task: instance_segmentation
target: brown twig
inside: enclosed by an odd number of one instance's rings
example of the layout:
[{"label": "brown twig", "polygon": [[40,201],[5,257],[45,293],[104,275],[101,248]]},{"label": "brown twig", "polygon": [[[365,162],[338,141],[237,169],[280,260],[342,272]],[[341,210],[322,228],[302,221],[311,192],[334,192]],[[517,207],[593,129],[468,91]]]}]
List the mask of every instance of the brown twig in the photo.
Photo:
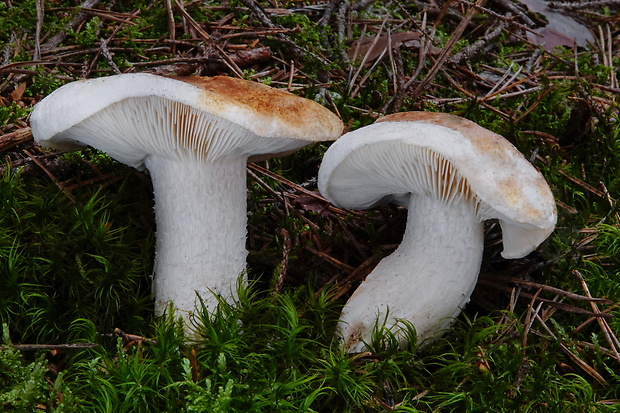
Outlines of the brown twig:
[{"label": "brown twig", "polygon": [[126,346],[130,346],[136,344],[140,344],[144,342],[151,344],[157,344],[156,340],[150,339],[143,336],[132,334],[126,333],[119,328],[115,328],[112,335],[118,337],[122,339]]},{"label": "brown twig", "polygon": [[[594,313],[600,315],[596,318],[602,331],[614,354],[614,356],[619,363],[620,361],[620,342],[607,322],[604,318],[600,317],[603,313],[599,309],[595,302],[591,302],[590,304]],[[588,297],[592,297],[591,296],[589,289],[585,280],[578,270],[573,270],[572,272],[575,277],[579,280],[585,293]]]},{"label": "brown twig", "polygon": [[551,1],[546,5],[550,8],[555,8],[568,10],[572,10],[586,8],[592,8],[597,7],[614,5],[618,6],[618,0],[585,0],[587,1],[567,2],[561,2]]},{"label": "brown twig", "polygon": [[[427,75],[420,83],[414,91],[412,92],[411,99],[417,99],[440,71],[457,41],[458,41],[477,11],[472,6],[453,32],[445,46]],[[483,6],[486,0],[477,0],[475,4]]]},{"label": "brown twig", "polygon": [[[49,51],[55,48],[67,38],[69,32],[78,28],[82,24],[85,22],[88,16],[85,12],[80,11],[71,22],[66,25],[64,30],[61,31],[41,45],[41,51],[44,52]],[[85,8],[93,8],[102,0],[85,0],[79,7],[80,9]]]},{"label": "brown twig", "polygon": [[[610,314],[606,314],[601,312],[592,312],[572,305],[543,298],[538,296],[543,289],[539,288],[537,293],[533,295],[525,292],[521,291],[520,295],[525,298],[528,298],[557,308],[561,310],[578,314],[582,314],[594,317],[603,318],[609,318],[614,317]],[[508,286],[485,279],[480,279],[478,283],[503,291],[509,292],[513,289]]]},{"label": "brown twig", "polygon": [[71,349],[79,349],[94,348],[99,346],[99,344],[93,343],[72,343],[70,344],[12,344],[9,346],[0,346],[0,350],[6,350],[12,348],[21,351],[50,350]]},{"label": "brown twig", "polygon": [[290,236],[287,230],[281,227],[279,231],[283,239],[283,252],[281,264],[280,269],[276,283],[274,289],[275,293],[280,293],[282,289],[286,275],[289,260],[289,256],[291,249],[291,241]]},{"label": "brown twig", "polygon": [[[348,274],[348,275],[337,282],[336,287],[336,292],[332,298],[334,300],[338,299],[348,291],[354,282],[358,281],[365,278],[372,270],[380,260],[381,260],[382,256],[378,254],[373,254],[373,255]],[[325,284],[329,286],[329,283]]]},{"label": "brown twig", "polygon": [[[516,285],[539,289],[543,291],[576,300],[595,302],[603,304],[612,304],[610,300],[602,298],[596,298],[589,296],[585,296],[577,294],[554,287],[512,277],[504,276],[501,279]],[[481,277],[481,280],[488,281],[495,286],[497,283],[490,279],[490,277]]]},{"label": "brown twig", "polygon": [[240,78],[243,76],[243,72],[221,47],[221,46],[215,43],[211,37],[193,18],[185,9],[179,0],[174,0],[177,7],[190,26],[193,28],[207,45],[213,47],[218,53],[224,62],[235,75]]},{"label": "brown twig", "polygon": [[37,20],[35,32],[34,45],[34,49],[33,60],[41,60],[41,32],[43,28],[44,12],[44,0],[36,0],[36,6]]},{"label": "brown twig", "polygon": [[562,175],[569,179],[571,181],[578,185],[597,196],[601,198],[605,198],[605,194],[601,191],[598,190],[592,186],[581,180],[571,175],[562,169],[559,168],[557,171]]},{"label": "brown twig", "polygon": [[10,133],[0,136],[0,152],[4,151],[13,147],[31,140],[33,138],[30,126]]},{"label": "brown twig", "polygon": [[464,61],[471,59],[471,57],[478,53],[490,42],[498,38],[505,29],[507,24],[501,21],[494,29],[478,40],[471,45],[464,48],[460,51],[454,55],[447,59],[447,62],[454,64],[459,64]]},{"label": "brown twig", "polygon": [[[176,25],[174,19],[174,14],[172,6],[171,0],[165,0],[165,5],[167,18],[168,22],[169,40],[174,41],[176,40]],[[176,56],[176,44],[172,43],[171,49],[171,53]]]},{"label": "brown twig", "polygon": [[24,150],[24,152],[36,165],[40,167],[70,201],[71,203],[76,204],[76,199],[54,175],[45,167],[45,165],[27,150]]},{"label": "brown twig", "polygon": [[[310,54],[323,64],[327,65],[329,62],[320,56],[312,54],[309,50],[303,48],[281,33],[276,32],[275,36],[277,40],[287,45],[295,54],[298,58],[302,58],[307,55]],[[279,27],[274,24],[259,4],[254,0],[241,0],[254,14],[261,23],[265,26],[272,29],[279,29]]]},{"label": "brown twig", "polygon": [[308,190],[297,184],[291,181],[286,179],[281,176],[270,171],[254,163],[249,163],[248,166],[251,170],[257,171],[264,175],[277,180],[283,184],[288,186],[302,193],[310,196],[318,200],[325,202],[329,210],[345,215],[349,215],[364,216],[362,212],[350,210],[346,210],[336,207],[332,205],[323,197],[316,192]]}]

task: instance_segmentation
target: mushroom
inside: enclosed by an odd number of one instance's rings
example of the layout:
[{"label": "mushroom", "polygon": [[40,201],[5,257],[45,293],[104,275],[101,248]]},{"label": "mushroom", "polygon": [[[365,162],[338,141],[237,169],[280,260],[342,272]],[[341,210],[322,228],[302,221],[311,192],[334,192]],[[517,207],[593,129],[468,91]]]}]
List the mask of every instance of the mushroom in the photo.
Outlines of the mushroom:
[{"label": "mushroom", "polygon": [[[502,137],[467,120],[453,115],[423,112],[405,112],[384,117],[375,123],[344,135],[327,150],[319,171],[318,184],[321,193],[336,206],[354,209],[368,209],[384,201],[393,201],[408,208],[407,227],[402,241],[397,250],[382,260],[354,292],[344,307],[337,328],[348,352],[360,352],[367,348],[375,322],[385,320],[386,327],[393,328],[401,320],[409,320],[416,330],[419,343],[434,338],[447,329],[468,301],[477,281],[483,254],[483,220],[498,219],[503,235],[503,258],[518,258],[527,255],[549,236],[556,224],[556,210],[553,196],[544,178],[515,147]],[[406,338],[402,331],[394,332],[403,345]]]},{"label": "mushroom", "polygon": [[246,164],[249,156],[259,156],[265,159],[276,154],[286,154],[318,140],[335,140],[342,132],[342,124],[338,117],[317,103],[259,83],[226,77],[163,77],[150,74],[125,74],[69,83],[55,91],[36,105],[31,117],[32,131],[36,141],[43,146],[59,150],[73,150],[89,145],[132,167],[148,169],[153,182],[156,222],[156,255],[154,267],[155,312],[161,315],[171,301],[188,321],[195,307],[197,293],[211,312],[218,303],[212,292],[230,299],[234,297],[236,280],[244,272],[246,264]]}]

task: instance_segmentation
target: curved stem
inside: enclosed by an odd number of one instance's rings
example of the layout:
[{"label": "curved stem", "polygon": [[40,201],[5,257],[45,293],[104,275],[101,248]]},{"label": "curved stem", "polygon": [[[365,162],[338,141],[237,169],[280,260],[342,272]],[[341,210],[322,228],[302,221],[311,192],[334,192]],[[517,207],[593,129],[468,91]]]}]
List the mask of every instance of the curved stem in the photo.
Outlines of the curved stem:
[{"label": "curved stem", "polygon": [[237,279],[246,267],[246,159],[242,157],[225,159],[213,162],[190,160],[173,160],[152,156],[146,159],[145,163],[151,174],[155,196],[155,211],[157,228],[154,276],[155,307],[157,314],[163,314],[169,302],[173,302],[176,309],[182,312],[186,320],[194,310],[198,293],[210,311],[218,305],[213,292],[230,298],[234,296]]},{"label": "curved stem", "polygon": [[[353,294],[345,306],[338,325],[338,331],[345,340],[345,349],[350,352],[362,352],[365,348],[363,341],[369,343],[375,322],[386,320],[386,327],[393,327],[399,319],[409,320],[415,326],[419,342],[436,336],[451,325],[454,319],[468,301],[477,281],[483,253],[483,226],[476,217],[472,206],[466,202],[456,202],[451,205],[425,196],[411,195],[409,202],[407,229],[399,248],[389,256],[383,259]],[[395,332],[401,343],[405,338]]]}]

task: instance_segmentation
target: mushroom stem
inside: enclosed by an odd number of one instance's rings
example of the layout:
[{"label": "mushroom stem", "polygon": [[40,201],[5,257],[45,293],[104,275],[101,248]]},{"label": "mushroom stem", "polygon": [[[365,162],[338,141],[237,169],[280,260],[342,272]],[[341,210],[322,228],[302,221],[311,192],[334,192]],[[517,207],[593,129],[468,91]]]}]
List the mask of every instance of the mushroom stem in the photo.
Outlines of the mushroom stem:
[{"label": "mushroom stem", "polygon": [[217,306],[213,292],[228,298],[234,297],[236,280],[245,269],[247,252],[245,247],[246,233],[246,157],[225,158],[211,162],[187,159],[173,160],[157,156],[148,156],[145,161],[152,178],[155,197],[156,235],[156,253],[154,273],[155,310],[157,314],[162,314],[170,301],[174,302],[175,310],[180,310],[187,322],[195,308],[197,292],[210,312]]},{"label": "mushroom stem", "polygon": [[[451,325],[454,319],[468,301],[477,281],[483,253],[483,225],[477,217],[472,202],[462,199],[448,203],[431,197],[412,194],[409,198],[407,228],[399,248],[381,261],[373,271],[357,289],[344,307],[337,329],[345,341],[344,345],[347,352],[361,352],[367,347],[363,342],[370,343],[374,323],[386,320],[386,327],[393,327],[399,319],[409,320],[415,326],[419,343],[436,336]],[[398,332],[394,331],[402,344],[407,339]]]}]

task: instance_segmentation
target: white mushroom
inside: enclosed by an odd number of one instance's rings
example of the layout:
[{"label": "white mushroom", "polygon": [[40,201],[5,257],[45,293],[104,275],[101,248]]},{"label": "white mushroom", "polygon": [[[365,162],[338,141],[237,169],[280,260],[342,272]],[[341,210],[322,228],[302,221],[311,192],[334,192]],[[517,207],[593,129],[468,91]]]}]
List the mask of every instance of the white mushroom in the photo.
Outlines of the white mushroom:
[{"label": "white mushroom", "polygon": [[157,313],[161,314],[170,302],[188,318],[194,308],[197,292],[211,312],[217,303],[211,291],[229,298],[234,295],[236,279],[244,272],[246,264],[246,163],[249,156],[288,153],[315,141],[336,139],[342,132],[342,123],[335,115],[317,103],[258,83],[225,77],[202,78],[198,77],[170,78],[146,74],[125,74],[70,83],[58,89],[36,105],[31,118],[33,135],[41,145],[55,149],[70,150],[89,145],[105,152],[118,161],[137,168],[147,167],[151,175],[154,189],[157,231],[154,287]]},{"label": "white mushroom", "polygon": [[[395,201],[408,208],[407,228],[399,248],[389,256],[383,259],[352,295],[343,310],[338,326],[348,352],[363,352],[370,339],[374,323],[387,317],[385,326],[392,327],[401,319],[411,321],[416,329],[419,342],[436,337],[447,329],[468,301],[477,281],[483,250],[483,220],[497,218],[502,228],[505,259],[523,257],[537,247],[553,231],[556,221],[555,202],[546,181],[515,147],[502,137],[460,117],[445,114],[421,112],[410,112],[386,116],[376,123],[344,135],[327,150],[319,172],[319,189],[328,200],[341,207],[366,210],[384,201]],[[402,344],[405,335],[395,332]]]}]

